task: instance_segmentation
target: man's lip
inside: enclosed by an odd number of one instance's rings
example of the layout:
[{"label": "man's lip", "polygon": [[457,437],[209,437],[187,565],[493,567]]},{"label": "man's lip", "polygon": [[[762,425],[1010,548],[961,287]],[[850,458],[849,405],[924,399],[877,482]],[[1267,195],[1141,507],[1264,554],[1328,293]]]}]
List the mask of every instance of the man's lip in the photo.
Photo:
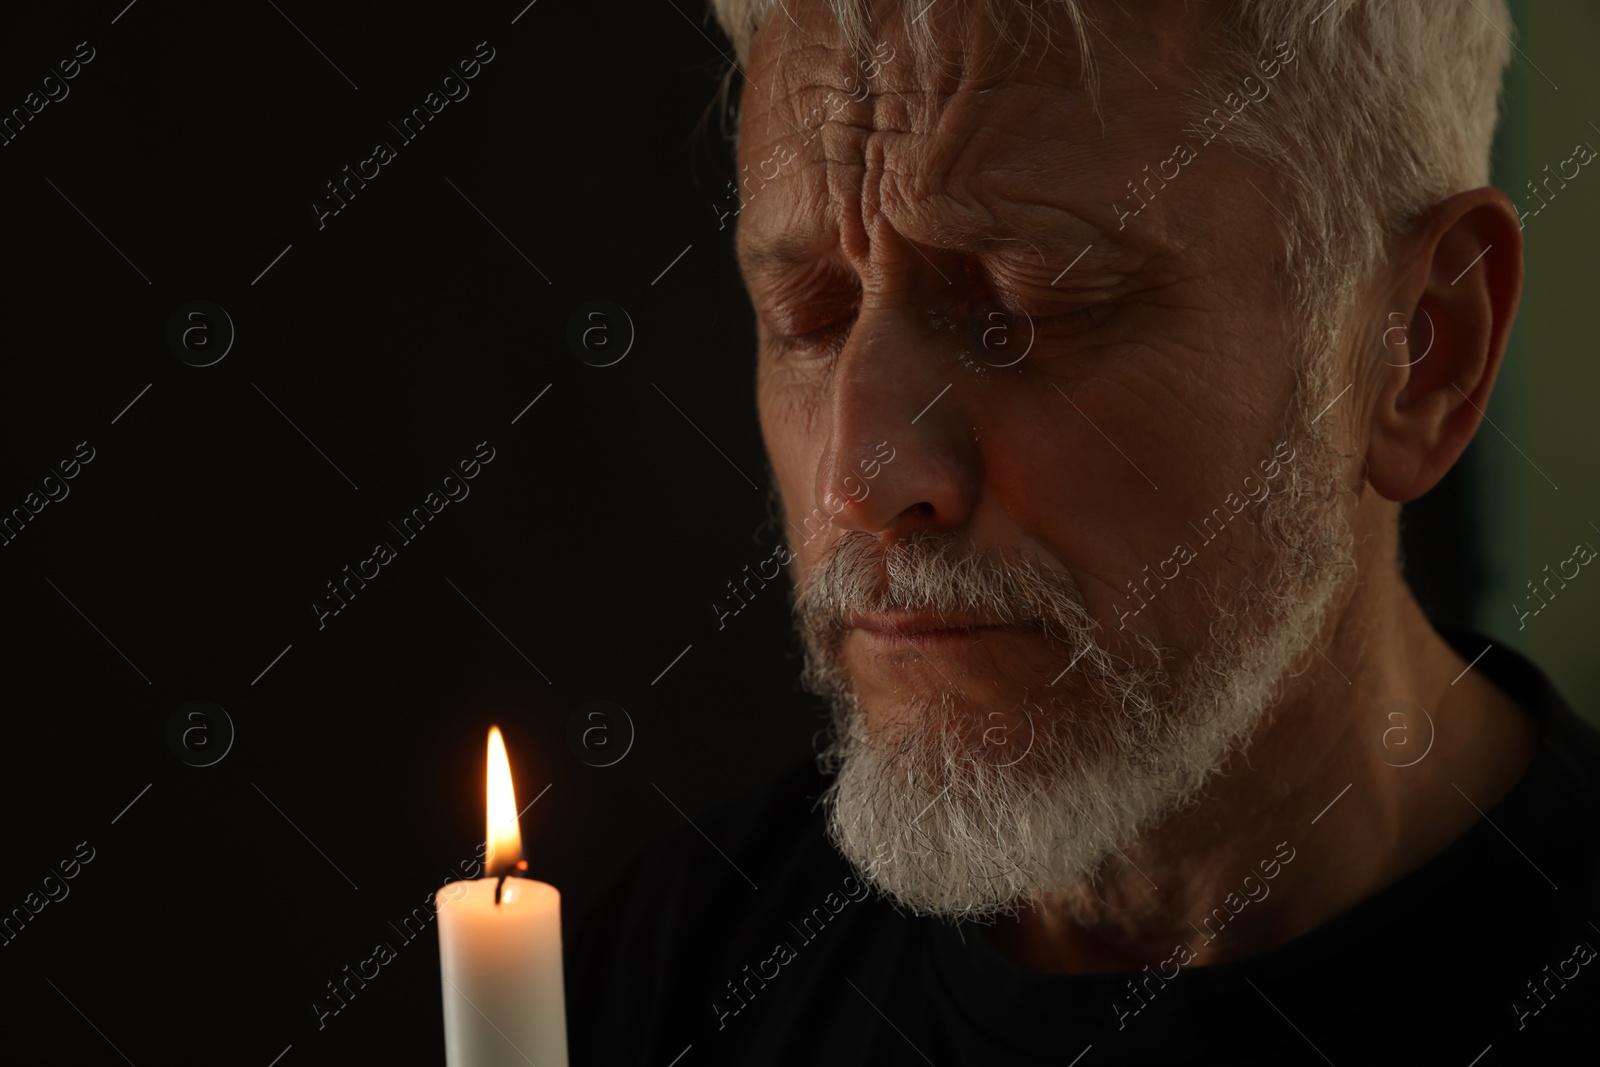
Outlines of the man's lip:
[{"label": "man's lip", "polygon": [[929,639],[966,637],[986,630],[1000,628],[1008,624],[976,617],[953,614],[924,613],[868,613],[855,615],[849,618],[850,627],[888,638],[908,638]]}]

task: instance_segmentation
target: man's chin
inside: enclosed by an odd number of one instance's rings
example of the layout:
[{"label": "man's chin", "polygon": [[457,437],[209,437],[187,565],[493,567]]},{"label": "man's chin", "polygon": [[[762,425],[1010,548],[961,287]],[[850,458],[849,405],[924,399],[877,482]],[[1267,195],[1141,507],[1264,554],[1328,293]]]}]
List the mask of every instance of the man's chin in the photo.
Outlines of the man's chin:
[{"label": "man's chin", "polygon": [[852,738],[832,747],[835,777],[828,793],[830,839],[860,875],[913,913],[971,920],[1011,912],[1016,903],[1048,889],[1065,889],[1100,861],[1104,844],[1069,797],[1090,784],[1077,769],[1061,766],[1059,746],[1035,740],[1038,714],[984,713],[968,708],[858,707],[853,712]]}]

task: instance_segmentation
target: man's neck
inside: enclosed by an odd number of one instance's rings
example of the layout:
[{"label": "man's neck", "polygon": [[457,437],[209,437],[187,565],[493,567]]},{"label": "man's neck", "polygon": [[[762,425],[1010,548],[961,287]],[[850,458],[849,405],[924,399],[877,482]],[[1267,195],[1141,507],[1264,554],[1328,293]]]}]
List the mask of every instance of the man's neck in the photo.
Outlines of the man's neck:
[{"label": "man's neck", "polygon": [[1170,818],[1107,862],[1099,878],[989,929],[990,940],[1024,967],[1048,973],[1088,973],[1227,961],[1268,950],[1331,919],[1412,872],[1459,837],[1513,788],[1533,758],[1538,732],[1534,718],[1475,670],[1438,636],[1397,573],[1361,583],[1322,635],[1288,697],[1277,705],[1248,748],[1213,779],[1200,803]]}]

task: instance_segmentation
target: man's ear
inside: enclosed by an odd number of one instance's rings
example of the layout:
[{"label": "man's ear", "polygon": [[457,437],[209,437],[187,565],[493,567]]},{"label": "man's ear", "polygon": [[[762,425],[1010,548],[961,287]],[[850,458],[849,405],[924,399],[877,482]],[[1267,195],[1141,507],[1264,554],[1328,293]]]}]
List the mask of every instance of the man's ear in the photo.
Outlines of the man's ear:
[{"label": "man's ear", "polygon": [[1513,204],[1501,190],[1487,186],[1453,195],[1420,217],[1402,247],[1406,249],[1389,307],[1407,309],[1390,315],[1376,366],[1379,395],[1372,413],[1366,460],[1369,483],[1384,498],[1403,503],[1426,493],[1454,465],[1482,421],[1520,299],[1524,271],[1521,227]]}]

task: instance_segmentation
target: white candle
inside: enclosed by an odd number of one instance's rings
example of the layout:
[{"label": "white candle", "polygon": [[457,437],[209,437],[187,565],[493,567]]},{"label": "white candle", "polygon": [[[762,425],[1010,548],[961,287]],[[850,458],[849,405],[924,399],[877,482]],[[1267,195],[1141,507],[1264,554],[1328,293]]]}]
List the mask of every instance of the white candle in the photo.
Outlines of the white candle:
[{"label": "white candle", "polygon": [[503,739],[497,726],[489,734],[486,878],[448,883],[436,893],[447,1060],[448,1067],[568,1067],[560,923],[560,894],[552,885],[530,879],[500,876],[528,868],[522,854],[515,799]]}]

